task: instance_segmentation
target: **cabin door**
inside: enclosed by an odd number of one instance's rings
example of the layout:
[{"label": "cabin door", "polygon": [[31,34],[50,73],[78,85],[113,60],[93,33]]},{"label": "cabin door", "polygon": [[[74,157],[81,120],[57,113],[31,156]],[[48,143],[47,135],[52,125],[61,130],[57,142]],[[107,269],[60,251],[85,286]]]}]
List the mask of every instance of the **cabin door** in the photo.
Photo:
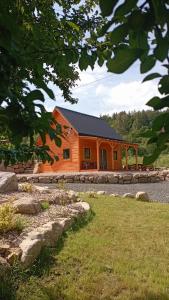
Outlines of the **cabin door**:
[{"label": "cabin door", "polygon": [[100,169],[103,170],[107,170],[107,153],[106,149],[100,149]]}]

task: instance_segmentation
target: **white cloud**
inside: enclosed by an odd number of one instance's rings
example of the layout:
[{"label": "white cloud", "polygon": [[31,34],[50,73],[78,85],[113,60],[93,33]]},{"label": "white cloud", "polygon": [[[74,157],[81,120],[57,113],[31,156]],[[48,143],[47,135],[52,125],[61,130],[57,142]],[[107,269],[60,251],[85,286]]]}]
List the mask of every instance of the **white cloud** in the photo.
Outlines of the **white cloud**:
[{"label": "white cloud", "polygon": [[146,109],[150,108],[145,104],[150,98],[158,94],[157,85],[157,81],[150,81],[143,84],[141,82],[144,76],[139,74],[134,68],[129,69],[126,73],[119,75],[112,74],[107,72],[104,65],[101,69],[97,64],[93,71],[89,68],[85,71],[79,72],[80,78],[77,82],[77,86],[73,90],[73,96],[79,99],[78,103],[74,105],[64,101],[63,96],[62,98],[61,93],[57,87],[53,87],[54,92],[56,96],[56,102],[48,100],[46,102],[46,106],[48,110],[52,110],[55,105],[61,106],[70,109],[75,110],[80,112],[98,116],[105,113],[110,114],[124,110],[128,111]]},{"label": "white cloud", "polygon": [[144,83],[144,84],[139,81],[132,81],[130,82],[126,82],[118,84],[115,86],[111,87],[107,85],[99,84],[96,89],[96,95],[100,100],[100,105],[101,113],[107,113],[111,114],[115,112],[118,112],[123,110],[128,111],[137,110],[148,109],[148,106],[146,106],[146,102],[151,98],[156,95],[158,95],[157,84],[158,83],[152,82],[148,82]]}]

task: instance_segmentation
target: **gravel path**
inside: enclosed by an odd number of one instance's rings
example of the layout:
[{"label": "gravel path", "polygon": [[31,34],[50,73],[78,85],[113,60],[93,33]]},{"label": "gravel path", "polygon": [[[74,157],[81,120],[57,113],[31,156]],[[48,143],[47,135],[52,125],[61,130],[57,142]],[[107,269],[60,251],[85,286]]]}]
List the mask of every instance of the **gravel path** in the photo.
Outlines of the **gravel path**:
[{"label": "gravel path", "polygon": [[[140,184],[93,184],[67,183],[65,187],[69,189],[71,189],[75,191],[79,191],[83,192],[92,190],[93,191],[103,190],[107,192],[109,194],[113,193],[117,193],[121,195],[128,192],[132,193],[136,193],[138,191],[144,191],[148,193],[151,200],[155,201],[164,202],[162,203],[168,202],[169,204],[169,181],[165,181],[165,182],[156,183]],[[52,188],[58,186],[55,184],[46,184],[44,185],[48,186]]]}]

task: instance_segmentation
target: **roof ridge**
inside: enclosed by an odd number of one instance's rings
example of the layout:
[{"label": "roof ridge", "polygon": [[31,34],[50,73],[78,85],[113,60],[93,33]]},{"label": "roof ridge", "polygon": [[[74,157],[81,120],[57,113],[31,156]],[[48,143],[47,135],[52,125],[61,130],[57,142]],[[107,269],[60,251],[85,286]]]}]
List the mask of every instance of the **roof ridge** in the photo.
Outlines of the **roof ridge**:
[{"label": "roof ridge", "polygon": [[60,108],[65,110],[70,111],[74,113],[85,115],[90,117],[99,119],[104,121],[105,120],[101,118],[96,116],[91,115],[84,113],[83,113],[76,111],[71,110],[63,107],[57,106],[55,106],[55,109],[59,108],[58,109]]}]

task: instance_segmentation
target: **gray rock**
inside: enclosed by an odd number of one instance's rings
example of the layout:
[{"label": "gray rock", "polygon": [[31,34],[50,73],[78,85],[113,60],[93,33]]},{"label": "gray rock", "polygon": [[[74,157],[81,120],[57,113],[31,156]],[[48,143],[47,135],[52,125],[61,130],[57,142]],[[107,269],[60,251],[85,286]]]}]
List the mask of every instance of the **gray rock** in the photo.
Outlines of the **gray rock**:
[{"label": "gray rock", "polygon": [[26,214],[36,214],[41,211],[41,207],[40,202],[35,201],[33,198],[24,197],[21,199],[17,200],[13,202],[13,207],[16,209],[17,213]]},{"label": "gray rock", "polygon": [[51,178],[47,176],[40,176],[39,179],[39,183],[51,183]]},{"label": "gray rock", "polygon": [[120,197],[119,194],[113,193],[108,196],[115,197]]},{"label": "gray rock", "polygon": [[0,255],[4,256],[9,252],[10,246],[7,244],[2,244],[2,243],[1,241],[0,248]]},{"label": "gray rock", "polygon": [[76,209],[74,210],[78,209],[77,210],[83,213],[84,212],[88,212],[90,209],[90,205],[86,202],[79,202],[75,203],[71,205],[71,209]]},{"label": "gray rock", "polygon": [[86,194],[91,198],[95,198],[96,196],[96,192],[94,191],[87,191]]},{"label": "gray rock", "polygon": [[34,185],[33,188],[34,190],[42,194],[49,193],[49,187],[45,186],[38,186]]},{"label": "gray rock", "polygon": [[130,193],[125,193],[125,195],[124,193],[122,197],[125,198],[135,198],[135,195]]},{"label": "gray rock", "polygon": [[61,235],[63,231],[67,229],[71,223],[70,222],[70,218],[66,218],[64,219],[59,219],[55,221],[51,222],[49,222],[38,228],[28,233],[28,235],[25,240],[23,240],[21,244],[19,246],[22,251],[21,261],[24,267],[26,267],[30,266],[39,255],[41,250],[43,246],[48,246],[52,247],[54,246]]},{"label": "gray rock", "polygon": [[136,193],[136,198],[137,200],[146,201],[148,202],[149,201],[149,197],[147,193],[143,191],[140,191]]},{"label": "gray rock", "polygon": [[18,181],[15,173],[5,172],[0,172],[0,193],[5,193],[11,191],[17,191],[18,189]]},{"label": "gray rock", "polygon": [[35,239],[33,240],[28,238],[24,240],[23,240],[21,244],[19,246],[22,251],[21,260],[21,262],[25,268],[31,265],[39,255],[42,248],[43,242],[43,241],[39,239]]},{"label": "gray rock", "polygon": [[8,255],[6,259],[7,259],[7,262],[11,265],[12,265],[16,262],[20,260],[22,253],[22,252],[20,248],[11,248],[10,250],[10,254]]},{"label": "gray rock", "polygon": [[104,191],[97,191],[97,195],[105,195],[107,193]]},{"label": "gray rock", "polygon": [[130,181],[132,178],[132,174],[123,174],[122,176],[124,181]]}]

